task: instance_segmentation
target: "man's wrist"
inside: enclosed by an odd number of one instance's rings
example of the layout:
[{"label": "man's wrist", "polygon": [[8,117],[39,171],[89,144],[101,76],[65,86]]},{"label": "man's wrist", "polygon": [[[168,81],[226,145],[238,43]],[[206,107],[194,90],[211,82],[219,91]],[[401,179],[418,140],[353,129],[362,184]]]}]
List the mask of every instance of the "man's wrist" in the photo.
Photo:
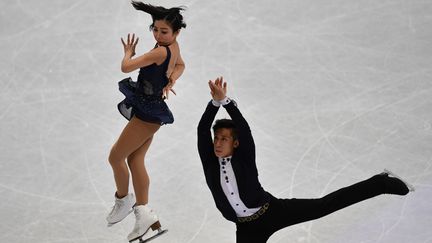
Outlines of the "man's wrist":
[{"label": "man's wrist", "polygon": [[220,107],[221,104],[217,101],[213,99],[212,98],[211,103],[214,105],[212,106],[219,107]]},{"label": "man's wrist", "polygon": [[225,96],[225,98],[221,100],[218,101],[220,105],[223,105],[224,106],[230,103],[231,101],[231,99],[229,97]]},{"label": "man's wrist", "polygon": [[212,104],[217,107],[220,107],[222,104],[223,106],[228,104],[232,101],[231,100],[230,98],[226,96],[224,99],[218,100],[212,99]]}]

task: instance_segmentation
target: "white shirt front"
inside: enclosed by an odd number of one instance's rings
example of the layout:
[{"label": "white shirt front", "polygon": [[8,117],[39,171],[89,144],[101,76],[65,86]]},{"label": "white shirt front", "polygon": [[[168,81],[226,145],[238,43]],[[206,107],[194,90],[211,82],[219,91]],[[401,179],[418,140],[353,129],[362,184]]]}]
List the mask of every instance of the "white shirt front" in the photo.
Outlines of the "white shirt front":
[{"label": "white shirt front", "polygon": [[257,212],[261,208],[247,208],[245,204],[242,201],[240,197],[236,179],[231,163],[231,156],[224,158],[219,158],[220,172],[220,180],[222,189],[228,200],[231,206],[236,213],[237,217],[244,217],[252,215]]}]

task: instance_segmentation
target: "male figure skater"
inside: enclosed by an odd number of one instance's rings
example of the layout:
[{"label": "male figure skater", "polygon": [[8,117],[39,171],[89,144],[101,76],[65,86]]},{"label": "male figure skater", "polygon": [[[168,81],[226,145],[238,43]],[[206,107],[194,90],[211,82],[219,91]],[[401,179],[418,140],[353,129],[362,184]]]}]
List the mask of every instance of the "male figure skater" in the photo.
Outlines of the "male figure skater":
[{"label": "male figure skater", "polygon": [[[273,233],[288,226],[322,217],[343,208],[378,195],[385,194],[405,195],[415,189],[390,172],[386,171],[371,178],[333,192],[321,198],[311,199],[277,199],[262,188],[258,179],[258,174],[255,159],[255,146],[249,125],[240,112],[235,102],[226,96],[227,90],[227,85],[222,78],[217,78],[214,82],[209,80],[209,85],[213,99],[209,102],[198,126],[198,148],[207,184],[213,196],[216,206],[226,219],[235,223],[237,228],[236,237],[236,243],[265,243]],[[232,119],[225,119],[217,120],[213,126],[214,140],[211,135],[211,126],[220,106],[224,107]]]}]

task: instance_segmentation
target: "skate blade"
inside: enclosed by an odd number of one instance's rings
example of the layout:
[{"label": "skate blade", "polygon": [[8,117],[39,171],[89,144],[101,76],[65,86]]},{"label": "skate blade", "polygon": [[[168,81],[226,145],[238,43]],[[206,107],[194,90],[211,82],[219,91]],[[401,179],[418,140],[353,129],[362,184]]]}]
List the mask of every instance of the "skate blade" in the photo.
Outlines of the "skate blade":
[{"label": "skate blade", "polygon": [[411,184],[406,181],[394,173],[387,169],[384,169],[384,172],[402,181],[408,188],[410,192],[414,192],[415,191],[415,187]]},{"label": "skate blade", "polygon": [[142,239],[142,237],[139,242],[140,243],[144,243],[149,242],[157,238],[168,231],[167,229],[163,229],[163,230],[159,228],[157,231],[159,231],[156,234],[146,239]]},{"label": "skate blade", "polygon": [[150,228],[148,228],[143,234],[131,240],[129,240],[129,243],[131,243],[139,240],[139,242],[141,242],[143,237],[147,234],[148,231],[149,233]]}]

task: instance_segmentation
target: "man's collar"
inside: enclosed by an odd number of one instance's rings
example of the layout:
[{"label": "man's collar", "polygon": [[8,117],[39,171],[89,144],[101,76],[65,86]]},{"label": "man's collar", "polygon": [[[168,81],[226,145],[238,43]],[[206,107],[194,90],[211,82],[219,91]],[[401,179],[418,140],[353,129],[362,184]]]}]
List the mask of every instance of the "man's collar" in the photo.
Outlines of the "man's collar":
[{"label": "man's collar", "polygon": [[229,157],[218,157],[219,162],[223,165],[225,165],[227,163],[231,162],[232,156],[227,156]]}]

